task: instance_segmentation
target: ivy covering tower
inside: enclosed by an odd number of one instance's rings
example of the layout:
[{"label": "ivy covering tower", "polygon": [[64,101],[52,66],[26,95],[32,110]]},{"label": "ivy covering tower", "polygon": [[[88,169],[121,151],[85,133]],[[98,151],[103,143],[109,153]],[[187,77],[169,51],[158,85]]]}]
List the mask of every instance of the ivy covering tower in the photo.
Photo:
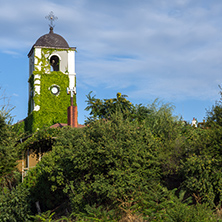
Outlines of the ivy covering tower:
[{"label": "ivy covering tower", "polygon": [[[31,49],[28,55],[29,61],[29,91],[28,114],[25,123],[25,130],[32,132],[40,128],[50,126],[56,123],[67,123],[67,107],[70,106],[70,98],[67,94],[67,89],[75,91],[76,84],[75,61],[75,55],[76,47],[70,47],[65,39],[61,36],[54,33],[53,29],[54,27],[53,22],[56,18],[52,12],[47,17],[51,21],[49,33],[42,36],[38,39]],[[73,101],[73,105],[76,106],[76,97],[74,94]]]}]

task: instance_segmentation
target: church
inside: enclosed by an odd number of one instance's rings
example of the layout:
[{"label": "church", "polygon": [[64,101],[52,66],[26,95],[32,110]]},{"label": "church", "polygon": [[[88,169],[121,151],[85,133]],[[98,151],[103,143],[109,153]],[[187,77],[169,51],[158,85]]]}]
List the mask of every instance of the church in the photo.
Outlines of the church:
[{"label": "church", "polygon": [[[24,131],[29,135],[19,141],[22,143],[33,135],[37,131],[41,129],[62,127],[67,126],[80,128],[85,126],[78,124],[78,118],[76,96],[76,83],[75,60],[76,47],[70,47],[66,40],[61,35],[54,33],[54,27],[53,22],[55,18],[52,11],[48,17],[51,23],[49,29],[49,33],[43,35],[37,39],[28,54],[29,64],[28,91],[29,96],[28,103],[28,116],[23,121]],[[30,168],[35,166],[38,161],[37,155],[33,155],[32,150],[27,150],[24,159],[20,161],[19,168],[23,173]]]},{"label": "church", "polygon": [[[55,16],[51,13],[49,16],[51,23],[49,33],[40,37],[35,43],[28,54],[29,62],[29,77],[28,81],[29,87],[28,116],[25,120],[25,131],[34,132],[39,129],[44,127],[48,127],[58,123],[68,124],[76,127],[78,126],[77,119],[76,90],[75,54],[76,50],[76,47],[70,47],[66,40],[60,35],[54,33],[54,27],[52,22]],[[67,108],[70,107],[69,112],[67,116]]]}]

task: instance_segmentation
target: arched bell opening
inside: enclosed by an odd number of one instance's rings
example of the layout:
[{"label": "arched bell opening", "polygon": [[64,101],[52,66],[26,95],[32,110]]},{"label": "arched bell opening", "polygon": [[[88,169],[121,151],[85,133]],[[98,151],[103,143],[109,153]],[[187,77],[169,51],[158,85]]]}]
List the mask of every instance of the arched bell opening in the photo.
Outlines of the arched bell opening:
[{"label": "arched bell opening", "polygon": [[59,68],[60,64],[60,61],[58,56],[54,55],[50,58],[51,71],[59,71],[60,70],[60,66]]}]

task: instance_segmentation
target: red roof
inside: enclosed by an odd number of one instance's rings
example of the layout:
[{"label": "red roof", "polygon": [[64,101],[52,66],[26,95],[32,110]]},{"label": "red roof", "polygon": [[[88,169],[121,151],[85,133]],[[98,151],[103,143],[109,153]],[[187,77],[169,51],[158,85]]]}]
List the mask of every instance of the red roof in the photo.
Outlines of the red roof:
[{"label": "red roof", "polygon": [[[61,128],[67,126],[68,126],[68,124],[62,123],[57,123],[49,127],[52,128]],[[85,125],[79,124],[78,124],[77,128],[81,128],[86,126]]]}]

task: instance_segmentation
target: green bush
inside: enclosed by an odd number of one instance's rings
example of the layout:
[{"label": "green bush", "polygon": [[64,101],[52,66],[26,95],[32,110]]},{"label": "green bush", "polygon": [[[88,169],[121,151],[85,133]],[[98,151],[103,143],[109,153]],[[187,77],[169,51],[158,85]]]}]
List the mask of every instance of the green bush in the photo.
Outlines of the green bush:
[{"label": "green bush", "polygon": [[0,195],[0,221],[21,222],[30,221],[30,212],[31,214],[30,208],[30,204],[31,198],[29,194],[29,189],[28,189],[20,184],[15,188],[14,188],[10,191],[9,189],[5,188],[3,190],[1,194]]},{"label": "green bush", "polygon": [[[91,117],[87,126],[81,129],[65,128],[58,130],[43,130],[34,134],[23,144],[23,148],[29,147],[36,151],[40,148],[44,152],[51,150],[43,155],[42,159],[34,169],[30,170],[22,185],[28,190],[22,194],[21,188],[13,190],[8,197],[14,193],[13,202],[17,196],[23,201],[28,198],[29,202],[22,208],[27,210],[28,214],[36,214],[35,202],[39,201],[42,214],[34,216],[34,218],[52,222],[53,218],[80,221],[141,221],[216,221],[220,219],[213,210],[216,204],[220,210],[221,189],[221,153],[222,130],[218,124],[207,129],[203,128],[195,128],[184,124],[171,114],[173,107],[155,102],[149,106],[134,106],[118,93],[116,100],[99,100],[89,96],[88,108],[92,110]],[[19,218],[24,214],[24,210],[21,211]],[[124,104],[128,105],[124,110]]]}]

